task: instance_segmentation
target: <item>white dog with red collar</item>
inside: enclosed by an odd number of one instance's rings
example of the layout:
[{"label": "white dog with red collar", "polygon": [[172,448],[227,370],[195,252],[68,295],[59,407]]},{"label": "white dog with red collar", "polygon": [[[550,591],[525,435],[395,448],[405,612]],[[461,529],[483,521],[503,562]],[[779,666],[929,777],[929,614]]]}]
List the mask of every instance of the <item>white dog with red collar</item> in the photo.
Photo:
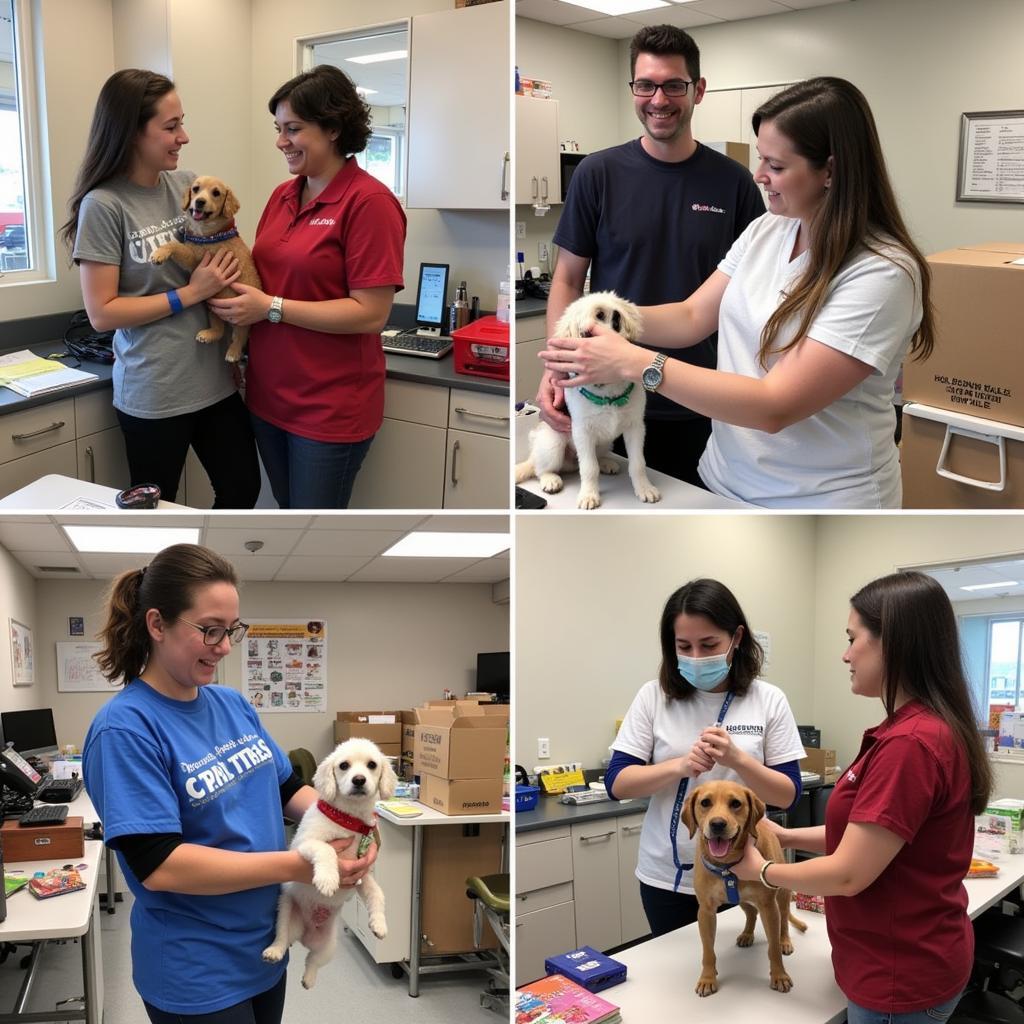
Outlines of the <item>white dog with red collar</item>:
[{"label": "white dog with red collar", "polygon": [[[289,882],[282,887],[274,942],[261,953],[266,962],[279,962],[297,939],[309,950],[301,983],[308,989],[314,986],[318,969],[332,959],[337,942],[336,916],[354,889],[341,888],[336,849],[329,845],[333,840],[357,836],[361,838],[350,856],[362,856],[374,838],[380,843],[374,808],[377,799],[388,799],[394,796],[397,778],[386,757],[371,741],[355,737],[339,745],[317,768],[312,784],[321,798],[305,812],[290,846],[313,865],[313,883]],[[370,930],[381,940],[387,935],[384,894],[371,872],[354,888],[367,910]]]}]

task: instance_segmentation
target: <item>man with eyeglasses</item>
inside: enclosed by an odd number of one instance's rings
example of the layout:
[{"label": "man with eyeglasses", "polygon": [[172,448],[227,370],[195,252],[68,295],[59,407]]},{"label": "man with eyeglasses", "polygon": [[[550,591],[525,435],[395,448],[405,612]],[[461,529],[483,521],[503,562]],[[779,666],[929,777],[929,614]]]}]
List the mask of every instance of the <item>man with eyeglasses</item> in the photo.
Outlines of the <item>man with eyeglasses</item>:
[{"label": "man with eyeglasses", "polygon": [[[686,32],[669,24],[642,28],[631,40],[631,88],[635,111],[644,129],[640,138],[587,156],[575,171],[553,241],[560,249],[547,304],[548,337],[567,306],[582,295],[589,268],[591,291],[611,290],[641,306],[684,300],[706,280],[747,225],[765,212],[764,201],[748,170],[739,163],[695,141],[691,128],[692,114],[705,93],[698,46]],[[652,392],[647,395],[645,457],[649,467],[703,488],[696,466],[710,436],[711,421]],[[561,390],[546,371],[538,395],[543,418],[557,430],[570,430]],[[667,356],[714,369],[717,361],[717,334],[696,346],[665,351]],[[625,454],[620,438],[615,450]]]}]

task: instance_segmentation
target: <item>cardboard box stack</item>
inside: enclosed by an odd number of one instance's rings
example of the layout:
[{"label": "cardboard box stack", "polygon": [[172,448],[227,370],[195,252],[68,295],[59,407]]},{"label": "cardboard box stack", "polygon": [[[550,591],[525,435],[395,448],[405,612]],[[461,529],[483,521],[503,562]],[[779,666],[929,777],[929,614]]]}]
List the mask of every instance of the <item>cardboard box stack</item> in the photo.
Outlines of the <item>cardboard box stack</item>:
[{"label": "cardboard box stack", "polygon": [[400,758],[402,749],[402,711],[338,711],[334,725],[334,735],[335,743],[341,743],[350,738],[359,737],[369,739],[379,747],[384,755],[395,759],[396,767]]},{"label": "cardboard box stack", "polygon": [[836,751],[832,749],[818,748],[806,748],[806,755],[801,761],[801,770],[813,772],[821,776],[826,784],[835,783],[839,777],[839,768],[837,764]]},{"label": "cardboard box stack", "polygon": [[502,781],[507,741],[509,707],[505,705],[484,705],[471,701],[435,701],[416,709],[416,732],[414,744],[414,763],[420,782],[420,802],[448,815],[500,813],[502,801]]},{"label": "cardboard box stack", "polygon": [[402,733],[401,742],[400,777],[408,781],[413,781],[415,773],[415,754],[416,716],[415,711],[410,709],[401,711]]},{"label": "cardboard box stack", "polygon": [[982,815],[976,818],[976,827],[974,848],[976,855],[989,860],[997,860],[1009,854],[1024,853],[1024,801],[1013,799],[1000,799],[989,803]]},{"label": "cardboard box stack", "polygon": [[[926,407],[919,410],[909,404],[904,411],[901,459],[905,508],[1015,508],[1024,506],[1024,361],[1020,357],[1020,325],[1024,317],[1024,244],[995,242],[952,249],[929,256],[936,323],[935,350],[926,362],[907,360],[904,365],[903,392],[905,402]],[[942,469],[985,484],[1000,480],[1000,445],[1005,449],[1006,472],[1004,487],[994,490],[938,474],[940,456],[948,439]]]}]

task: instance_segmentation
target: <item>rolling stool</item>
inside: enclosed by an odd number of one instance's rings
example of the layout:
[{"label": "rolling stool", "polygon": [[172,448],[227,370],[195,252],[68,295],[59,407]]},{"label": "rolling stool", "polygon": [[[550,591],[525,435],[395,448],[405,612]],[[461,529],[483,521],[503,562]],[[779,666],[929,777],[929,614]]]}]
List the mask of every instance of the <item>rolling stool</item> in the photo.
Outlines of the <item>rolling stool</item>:
[{"label": "rolling stool", "polygon": [[498,940],[499,948],[494,951],[495,966],[487,968],[486,972],[489,976],[488,989],[480,995],[481,1006],[507,1015],[509,1009],[510,965],[509,915],[510,911],[509,886],[509,873],[467,878],[467,896],[474,902],[474,945],[480,947],[485,917]]},{"label": "rolling stool", "polygon": [[1006,994],[1016,1001],[1024,985],[1024,919],[999,913],[988,912],[975,921],[975,969],[988,971],[988,980],[984,987]]}]

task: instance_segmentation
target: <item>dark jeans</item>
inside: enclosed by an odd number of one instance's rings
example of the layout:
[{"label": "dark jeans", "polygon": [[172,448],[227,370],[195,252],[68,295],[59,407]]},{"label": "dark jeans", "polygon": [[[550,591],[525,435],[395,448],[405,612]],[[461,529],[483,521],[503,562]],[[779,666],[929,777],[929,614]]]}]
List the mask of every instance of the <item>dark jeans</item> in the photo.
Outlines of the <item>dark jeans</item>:
[{"label": "dark jeans", "polygon": [[[644,455],[648,467],[706,490],[706,486],[697,473],[697,464],[711,435],[711,421],[703,417],[671,421],[647,419],[646,424]],[[626,456],[623,440],[619,438],[615,442],[613,450],[618,454]]]},{"label": "dark jeans", "polygon": [[184,1015],[163,1011],[144,1002],[145,1008],[152,1024],[280,1024],[283,1012],[287,975],[285,971],[277,984],[269,990],[227,1008],[209,1014]]},{"label": "dark jeans", "polygon": [[362,441],[349,443],[321,442],[290,433],[252,414],[251,420],[260,454],[276,501],[281,509],[347,509],[356,477],[374,437]]},{"label": "dark jeans", "polygon": [[[640,882],[642,904],[651,929],[652,936],[658,936],[696,922],[699,904],[696,897],[692,894],[661,889]],[[728,906],[719,907],[719,913]]]},{"label": "dark jeans", "polygon": [[158,419],[139,418],[115,409],[124,435],[132,485],[157,483],[163,500],[174,501],[189,447],[194,449],[212,484],[215,494],[214,508],[250,509],[255,506],[260,491],[260,475],[257,453],[248,413],[238,392],[219,402],[192,413]]}]

